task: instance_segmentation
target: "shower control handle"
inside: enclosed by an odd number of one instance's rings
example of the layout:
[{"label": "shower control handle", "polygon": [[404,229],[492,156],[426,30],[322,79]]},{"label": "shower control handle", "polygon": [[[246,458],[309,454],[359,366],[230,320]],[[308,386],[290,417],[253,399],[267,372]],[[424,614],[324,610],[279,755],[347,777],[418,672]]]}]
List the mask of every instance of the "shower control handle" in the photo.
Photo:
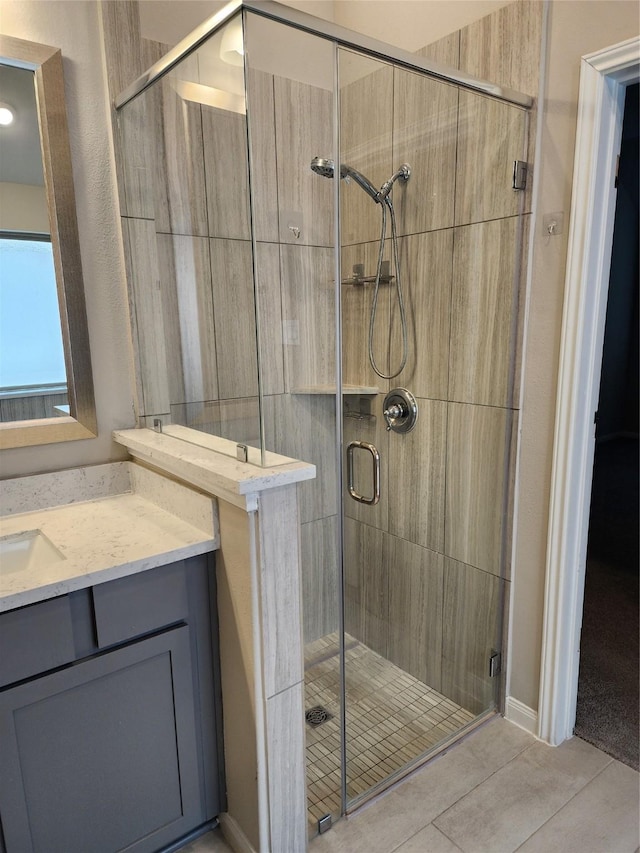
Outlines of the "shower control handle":
[{"label": "shower control handle", "polygon": [[417,419],[418,411],[417,403],[414,396],[407,389],[401,388],[395,388],[386,395],[383,405],[383,415],[387,425],[386,427],[387,431],[394,431],[400,433],[405,433],[411,431],[414,427]]},{"label": "shower control handle", "polygon": [[387,431],[391,430],[390,422],[402,417],[407,411],[401,406],[397,404],[392,404],[389,408],[384,410],[383,414],[387,423]]}]

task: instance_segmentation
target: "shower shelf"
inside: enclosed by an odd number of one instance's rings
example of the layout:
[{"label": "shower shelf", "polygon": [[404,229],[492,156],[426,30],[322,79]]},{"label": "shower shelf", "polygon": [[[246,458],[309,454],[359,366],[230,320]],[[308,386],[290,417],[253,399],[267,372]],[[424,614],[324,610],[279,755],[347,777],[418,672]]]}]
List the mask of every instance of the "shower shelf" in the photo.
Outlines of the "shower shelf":
[{"label": "shower shelf", "polygon": [[[305,386],[293,389],[289,392],[294,395],[336,395],[336,386],[324,385],[318,385],[316,386]],[[344,396],[356,395],[361,396],[376,396],[379,392],[379,388],[373,386],[347,385],[343,386],[342,392]]]}]

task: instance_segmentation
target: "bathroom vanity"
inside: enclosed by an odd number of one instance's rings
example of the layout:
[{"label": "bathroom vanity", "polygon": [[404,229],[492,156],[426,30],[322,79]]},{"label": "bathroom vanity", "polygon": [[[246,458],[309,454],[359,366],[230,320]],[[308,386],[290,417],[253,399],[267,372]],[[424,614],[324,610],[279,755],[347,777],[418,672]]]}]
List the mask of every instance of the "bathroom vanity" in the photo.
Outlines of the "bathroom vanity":
[{"label": "bathroom vanity", "polygon": [[[8,557],[0,565],[0,775],[1,852],[98,853],[157,851],[218,815],[225,808],[214,550],[217,546],[215,500],[148,472],[135,470],[132,481],[144,491],[107,497],[0,518],[0,549],[35,532],[54,549],[34,558],[42,565],[17,565]],[[199,519],[203,530],[180,518],[179,504],[187,502],[191,519]],[[175,485],[178,516],[167,508],[168,493]],[[100,527],[102,540],[91,543]],[[104,532],[112,524],[111,537]]]}]

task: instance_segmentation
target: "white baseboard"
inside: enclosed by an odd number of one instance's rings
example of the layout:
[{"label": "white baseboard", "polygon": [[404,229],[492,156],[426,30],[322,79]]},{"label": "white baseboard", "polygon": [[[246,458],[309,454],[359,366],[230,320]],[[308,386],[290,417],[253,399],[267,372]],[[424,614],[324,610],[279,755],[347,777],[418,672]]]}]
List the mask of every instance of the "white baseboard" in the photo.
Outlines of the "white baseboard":
[{"label": "white baseboard", "polygon": [[228,813],[221,813],[219,816],[219,821],[222,833],[225,839],[235,853],[257,853],[234,818]]},{"label": "white baseboard", "polygon": [[505,706],[505,718],[534,736],[538,736],[538,713],[515,698],[507,696]]}]

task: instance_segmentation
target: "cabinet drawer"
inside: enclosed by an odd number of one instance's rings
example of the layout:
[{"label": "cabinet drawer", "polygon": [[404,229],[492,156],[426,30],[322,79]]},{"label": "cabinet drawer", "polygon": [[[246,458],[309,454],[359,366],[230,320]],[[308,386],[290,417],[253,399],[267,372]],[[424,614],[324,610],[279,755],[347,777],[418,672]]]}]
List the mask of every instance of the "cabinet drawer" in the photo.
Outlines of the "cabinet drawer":
[{"label": "cabinet drawer", "polygon": [[75,657],[72,618],[69,597],[65,595],[8,612],[0,614],[0,687],[21,679],[27,678],[73,661]]},{"label": "cabinet drawer", "polygon": [[93,596],[96,630],[98,646],[102,648],[146,634],[187,619],[188,613],[188,602],[184,561],[165,566],[93,587]]}]

